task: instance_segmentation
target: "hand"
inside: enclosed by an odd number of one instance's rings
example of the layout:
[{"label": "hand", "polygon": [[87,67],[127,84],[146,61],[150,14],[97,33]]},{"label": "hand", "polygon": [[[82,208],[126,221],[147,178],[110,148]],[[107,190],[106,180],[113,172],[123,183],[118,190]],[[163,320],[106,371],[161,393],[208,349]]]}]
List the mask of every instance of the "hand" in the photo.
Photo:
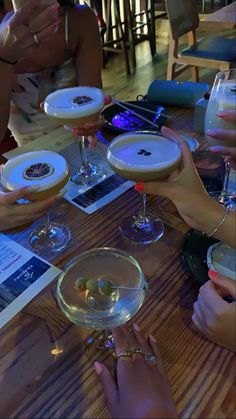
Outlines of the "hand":
[{"label": "hand", "polygon": [[[89,143],[89,147],[90,149],[94,149],[96,145],[97,141],[97,137],[96,135],[97,131],[103,127],[104,121],[103,117],[100,115],[98,119],[94,121],[89,122],[82,128],[74,128],[72,131],[74,136],[77,137],[82,136],[86,136],[88,139]],[[106,95],[104,97],[104,104],[105,106],[111,103],[112,99],[110,96]]]},{"label": "hand", "polygon": [[[236,170],[236,110],[227,110],[222,112],[218,112],[217,117],[221,118],[226,121],[228,121],[232,123],[235,123],[235,129],[233,130],[217,129],[207,130],[207,135],[218,140],[222,140],[222,146],[214,146],[210,147],[210,151],[216,154],[218,154],[224,156],[229,156],[231,159],[233,168]],[[235,142],[235,147],[225,147],[224,145],[224,141],[228,141],[232,143],[233,145]]]},{"label": "hand", "polygon": [[27,194],[32,192],[32,188],[25,187],[13,192],[0,192],[0,231],[3,231],[29,223],[41,218],[45,214],[55,201],[56,200],[55,196],[42,201],[24,204],[17,203],[17,201],[23,198],[27,199]]},{"label": "hand", "polygon": [[153,362],[145,360],[143,354],[134,353],[132,357],[119,357],[117,363],[117,376],[116,381],[108,369],[103,364],[96,362],[94,366],[102,384],[107,402],[113,418],[127,418],[131,419],[152,418],[177,418],[177,416],[168,381],[162,362],[158,347],[155,339],[151,335],[147,341],[140,331],[138,325],[134,324],[131,334],[125,326],[117,328],[113,331],[113,335],[115,343],[115,351],[117,355],[125,350],[131,350],[138,347],[142,347],[145,352],[155,355],[157,361]]},{"label": "hand", "polygon": [[[221,346],[233,351],[236,351],[236,282],[233,280],[225,277],[214,271],[209,271],[209,276],[211,280],[205,283],[200,289],[198,299],[194,304],[194,312],[192,319],[196,327],[210,340]],[[231,303],[224,301],[223,297],[231,294],[235,301]]]},{"label": "hand", "polygon": [[196,216],[198,216],[198,209],[200,210],[204,203],[210,199],[198,174],[194,164],[190,150],[186,142],[179,137],[175,132],[164,126],[160,132],[167,138],[173,139],[179,143],[182,151],[182,167],[179,169],[174,171],[167,179],[160,181],[140,183],[137,183],[135,188],[139,191],[154,195],[161,195],[173,201],[183,219],[190,225],[193,227],[198,227],[194,225]]},{"label": "hand", "polygon": [[36,33],[38,42],[45,36],[54,32],[58,26],[60,20],[56,17],[55,13],[60,4],[56,3],[46,8],[36,0],[29,0],[28,2],[15,12],[7,13],[0,25],[0,57],[9,61],[13,62],[17,60],[22,60],[34,52],[37,46],[34,37]]}]

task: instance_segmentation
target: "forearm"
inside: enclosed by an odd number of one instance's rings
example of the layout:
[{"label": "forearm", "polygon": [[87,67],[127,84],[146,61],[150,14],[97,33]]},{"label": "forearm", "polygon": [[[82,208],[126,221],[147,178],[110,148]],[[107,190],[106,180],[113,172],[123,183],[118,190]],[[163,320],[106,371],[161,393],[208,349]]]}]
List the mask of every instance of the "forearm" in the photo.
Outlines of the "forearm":
[{"label": "forearm", "polygon": [[0,76],[1,80],[0,99],[0,142],[1,142],[6,132],[9,118],[10,103],[12,86],[13,68],[13,66],[9,64],[0,61]]},{"label": "forearm", "polygon": [[[192,200],[192,207],[195,210],[185,211],[179,211],[185,220],[191,227],[199,230],[204,232],[209,235],[213,232],[223,218],[225,213],[225,207],[220,204],[216,201],[207,195],[199,199]],[[236,248],[236,239],[235,235],[236,225],[236,215],[234,211],[229,210],[228,214],[223,224],[221,225],[213,236],[215,238],[227,244],[232,247]],[[176,205],[179,210],[180,205]]]}]

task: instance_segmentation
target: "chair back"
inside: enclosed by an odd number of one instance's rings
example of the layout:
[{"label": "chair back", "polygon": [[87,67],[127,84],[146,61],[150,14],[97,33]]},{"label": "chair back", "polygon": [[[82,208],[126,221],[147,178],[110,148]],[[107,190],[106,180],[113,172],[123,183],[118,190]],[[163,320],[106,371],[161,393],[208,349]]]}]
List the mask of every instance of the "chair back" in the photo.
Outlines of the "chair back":
[{"label": "chair back", "polygon": [[188,32],[193,31],[199,26],[199,18],[196,6],[196,0],[165,0],[166,8],[169,20],[170,27],[173,39],[176,40],[181,36],[188,33]]}]

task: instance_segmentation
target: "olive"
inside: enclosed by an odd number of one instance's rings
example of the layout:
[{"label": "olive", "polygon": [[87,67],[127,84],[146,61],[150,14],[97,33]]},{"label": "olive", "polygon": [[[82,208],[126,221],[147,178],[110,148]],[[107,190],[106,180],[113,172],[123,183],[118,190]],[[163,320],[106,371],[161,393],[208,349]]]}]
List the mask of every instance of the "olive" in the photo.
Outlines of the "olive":
[{"label": "olive", "polygon": [[86,284],[88,280],[87,279],[83,277],[79,277],[76,281],[76,285],[79,290],[84,291],[86,290]]},{"label": "olive", "polygon": [[97,293],[99,292],[98,289],[98,284],[96,279],[89,279],[88,281],[87,279],[86,286],[87,290],[88,290],[93,293]]},{"label": "olive", "polygon": [[100,294],[106,296],[108,296],[112,294],[113,290],[112,286],[112,282],[106,279],[99,279],[98,282],[98,289]]}]

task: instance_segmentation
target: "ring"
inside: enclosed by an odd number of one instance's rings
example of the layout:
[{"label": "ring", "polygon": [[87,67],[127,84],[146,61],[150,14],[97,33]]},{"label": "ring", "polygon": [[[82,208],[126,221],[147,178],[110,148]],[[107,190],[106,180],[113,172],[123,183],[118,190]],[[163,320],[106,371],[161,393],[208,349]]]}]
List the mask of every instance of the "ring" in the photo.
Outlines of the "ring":
[{"label": "ring", "polygon": [[137,353],[142,355],[146,361],[153,362],[155,363],[156,361],[156,356],[151,353],[147,352],[145,352],[145,351],[142,347],[139,347],[135,348],[132,352],[133,354]]},{"label": "ring", "polygon": [[16,35],[14,34],[12,35],[13,41],[13,42],[17,42],[18,39]]},{"label": "ring", "polygon": [[133,352],[129,350],[125,350],[121,352],[114,357],[117,359],[119,359],[121,357],[128,357],[132,358]]},{"label": "ring", "polygon": [[37,34],[33,34],[33,37],[36,45],[37,44],[38,45],[39,44],[39,40],[38,39]]}]

